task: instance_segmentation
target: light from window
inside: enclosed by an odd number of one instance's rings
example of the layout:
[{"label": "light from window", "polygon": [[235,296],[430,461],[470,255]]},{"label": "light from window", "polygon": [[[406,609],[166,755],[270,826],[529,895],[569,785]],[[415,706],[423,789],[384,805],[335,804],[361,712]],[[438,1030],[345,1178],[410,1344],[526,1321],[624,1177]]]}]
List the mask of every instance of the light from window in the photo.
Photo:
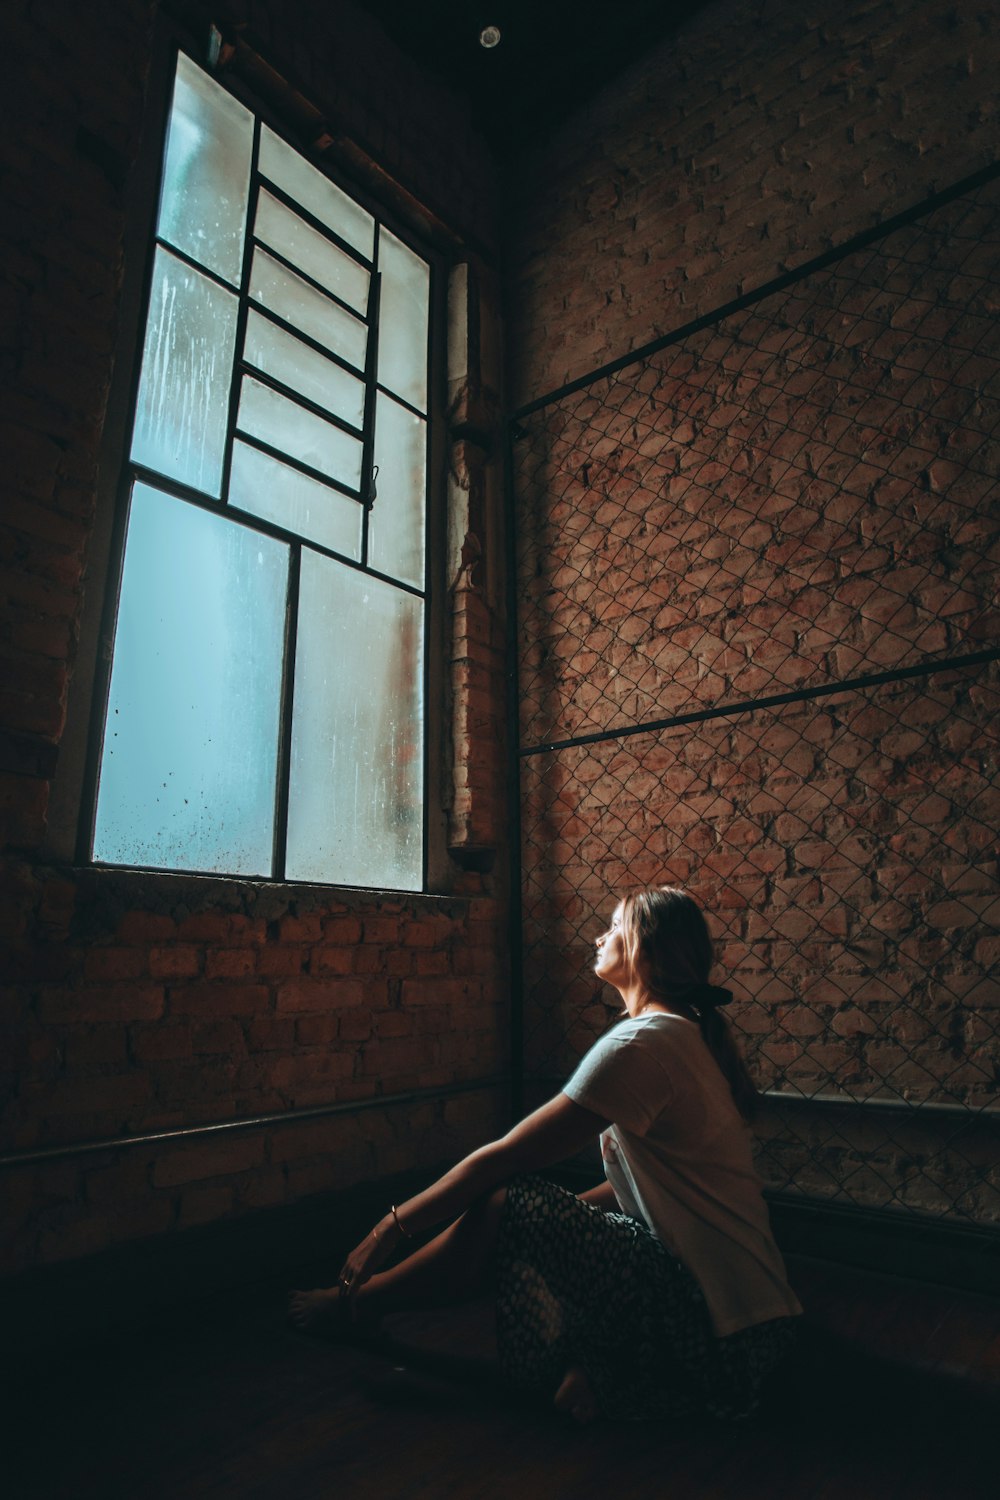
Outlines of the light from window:
[{"label": "light from window", "polygon": [[424,804],[423,675],[430,267],[428,263],[182,54],[175,77],[127,476],[128,517],[94,819],[92,857],[102,863],[402,889],[422,888]]}]

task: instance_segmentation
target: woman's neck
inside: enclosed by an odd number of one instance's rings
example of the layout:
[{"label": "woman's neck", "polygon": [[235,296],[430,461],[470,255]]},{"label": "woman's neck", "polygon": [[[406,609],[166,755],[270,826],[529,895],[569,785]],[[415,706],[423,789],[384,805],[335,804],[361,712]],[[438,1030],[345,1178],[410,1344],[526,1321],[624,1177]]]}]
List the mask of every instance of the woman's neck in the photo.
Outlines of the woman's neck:
[{"label": "woman's neck", "polygon": [[692,1020],[696,1019],[682,1003],[670,1003],[654,993],[645,984],[639,983],[632,987],[619,991],[623,1000],[628,1017],[632,1019],[658,1014],[670,1015],[683,1019]]},{"label": "woman's neck", "polygon": [[640,984],[628,989],[620,991],[627,1012],[630,1018],[638,1018],[639,1016],[659,1013],[672,1014],[672,1008],[652,993],[646,986]]}]

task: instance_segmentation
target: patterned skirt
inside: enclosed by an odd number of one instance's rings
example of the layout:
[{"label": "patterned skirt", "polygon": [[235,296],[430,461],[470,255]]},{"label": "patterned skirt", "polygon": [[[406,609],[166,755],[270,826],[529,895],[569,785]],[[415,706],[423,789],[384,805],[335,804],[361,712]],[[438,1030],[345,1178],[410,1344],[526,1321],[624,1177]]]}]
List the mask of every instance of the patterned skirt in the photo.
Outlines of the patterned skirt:
[{"label": "patterned skirt", "polygon": [[551,1399],[570,1366],[586,1370],[603,1416],[630,1419],[712,1417],[727,1419],[744,1418],[756,1408],[762,1383],[793,1345],[796,1319],[782,1317],[719,1339],[713,1331],[703,1296],[694,1278],[641,1221],[619,1212],[607,1212],[542,1179],[524,1176],[509,1183],[497,1251],[497,1326],[500,1361],[505,1374],[515,1385]]}]

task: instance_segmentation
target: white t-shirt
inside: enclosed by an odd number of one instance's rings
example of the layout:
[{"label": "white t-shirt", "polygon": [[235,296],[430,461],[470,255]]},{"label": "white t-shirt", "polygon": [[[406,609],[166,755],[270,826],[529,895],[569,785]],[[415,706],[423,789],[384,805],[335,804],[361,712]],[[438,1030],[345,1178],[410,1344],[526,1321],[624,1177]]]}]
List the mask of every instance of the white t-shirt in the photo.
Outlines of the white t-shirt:
[{"label": "white t-shirt", "polygon": [[587,1053],[562,1091],[571,1099],[614,1123],[600,1136],[606,1176],[623,1211],[645,1222],[661,1241],[689,1269],[699,1283],[718,1337],[771,1319],[801,1313],[801,1306],[787,1283],[783,1261],[771,1235],[768,1212],[752,1161],[750,1132],[736,1108],[727,1082],[706,1044],[696,1022],[660,1011],[622,1021]]}]

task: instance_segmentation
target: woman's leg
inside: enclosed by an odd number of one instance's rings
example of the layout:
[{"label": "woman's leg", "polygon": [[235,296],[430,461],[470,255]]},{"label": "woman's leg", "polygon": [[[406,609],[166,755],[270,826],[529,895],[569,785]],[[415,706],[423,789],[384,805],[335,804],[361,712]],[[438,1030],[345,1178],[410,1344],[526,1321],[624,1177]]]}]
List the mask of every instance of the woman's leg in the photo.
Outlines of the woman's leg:
[{"label": "woman's leg", "polygon": [[[376,1274],[356,1293],[355,1314],[359,1326],[374,1326],[388,1313],[457,1304],[477,1298],[490,1290],[493,1282],[494,1256],[507,1189],[499,1189],[470,1209],[440,1234],[390,1270]],[[341,1303],[339,1287],[292,1293],[289,1316],[297,1326],[314,1332],[338,1327]]]}]

